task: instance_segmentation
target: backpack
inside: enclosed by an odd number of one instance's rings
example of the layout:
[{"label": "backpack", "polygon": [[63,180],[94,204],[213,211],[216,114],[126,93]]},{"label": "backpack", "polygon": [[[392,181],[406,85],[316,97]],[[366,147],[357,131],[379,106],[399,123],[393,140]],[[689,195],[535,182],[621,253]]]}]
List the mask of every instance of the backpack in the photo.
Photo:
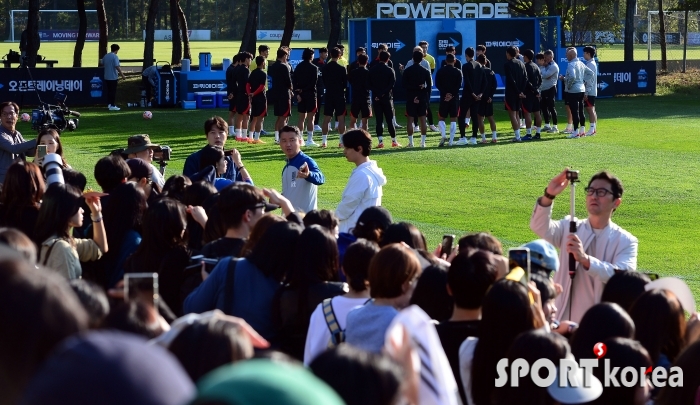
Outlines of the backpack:
[{"label": "backpack", "polygon": [[[345,330],[341,330],[332,306],[332,298],[323,299],[322,306],[322,312],[331,336],[328,343],[327,348],[330,349],[336,347],[345,341]],[[371,301],[370,297],[363,305],[365,305]]]}]

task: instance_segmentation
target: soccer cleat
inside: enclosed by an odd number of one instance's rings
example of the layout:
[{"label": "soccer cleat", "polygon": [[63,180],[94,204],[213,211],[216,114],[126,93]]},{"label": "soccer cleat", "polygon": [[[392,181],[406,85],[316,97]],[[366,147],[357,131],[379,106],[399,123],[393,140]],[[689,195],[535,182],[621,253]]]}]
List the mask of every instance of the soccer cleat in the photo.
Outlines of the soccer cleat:
[{"label": "soccer cleat", "polygon": [[120,108],[114,105],[113,105],[109,107],[109,110],[112,111],[119,111],[120,109]]},{"label": "soccer cleat", "polygon": [[567,134],[572,134],[574,131],[572,127],[567,127],[565,130],[561,131],[562,133]]},{"label": "soccer cleat", "polygon": [[418,126],[414,126],[414,133],[417,132],[421,131],[420,130],[420,127]]},{"label": "soccer cleat", "polygon": [[395,147],[401,148],[402,146],[402,145],[395,141],[392,141],[392,145],[390,146]]},{"label": "soccer cleat", "polygon": [[439,143],[438,147],[444,147],[445,145],[446,140],[447,140],[446,138],[442,138]]},{"label": "soccer cleat", "polygon": [[402,126],[397,123],[393,123],[393,126],[396,128],[403,128],[403,126]]},{"label": "soccer cleat", "polygon": [[254,143],[254,139],[252,138],[246,138],[245,141],[246,142],[250,144],[253,144]]},{"label": "soccer cleat", "polygon": [[579,138],[579,135],[576,133],[571,133],[565,138],[570,139],[575,139]]},{"label": "soccer cleat", "polygon": [[426,147],[426,143],[425,142],[421,142],[420,145],[421,148],[425,148]]},{"label": "soccer cleat", "polygon": [[541,138],[540,134],[539,133],[535,134],[532,138],[534,140],[540,140]]},{"label": "soccer cleat", "polygon": [[323,131],[322,130],[322,128],[318,125],[314,125],[314,131],[319,132]]},{"label": "soccer cleat", "polygon": [[327,148],[327,144],[326,143],[322,143],[321,146],[321,148]]},{"label": "soccer cleat", "polygon": [[580,126],[578,133],[579,137],[585,137],[586,135],[585,128],[581,127]]},{"label": "soccer cleat", "polygon": [[313,141],[307,141],[305,144],[305,146],[310,147],[318,147],[319,145]]},{"label": "soccer cleat", "polygon": [[431,131],[436,132],[440,132],[440,129],[438,128],[434,125],[430,125],[430,127],[429,127]]},{"label": "soccer cleat", "polygon": [[409,148],[413,148],[414,146],[414,144],[412,143],[410,143],[406,146]]},{"label": "soccer cleat", "polygon": [[512,140],[512,142],[522,142],[522,139],[517,137],[514,137]]},{"label": "soccer cleat", "polygon": [[242,137],[237,137],[234,139],[238,142],[243,142],[246,140]]},{"label": "soccer cleat", "polygon": [[485,138],[481,140],[480,143],[483,144],[487,144],[488,142]]},{"label": "soccer cleat", "polygon": [[465,138],[461,138],[455,143],[458,145],[467,145],[468,143],[467,139]]},{"label": "soccer cleat", "polygon": [[528,134],[521,139],[524,141],[531,141],[533,139],[532,135]]},{"label": "soccer cleat", "polygon": [[384,144],[383,142],[379,142],[377,146],[377,149],[382,149],[384,148]]},{"label": "soccer cleat", "polygon": [[252,143],[255,144],[263,144],[267,143],[259,139],[254,140]]},{"label": "soccer cleat", "polygon": [[525,120],[521,119],[520,129],[521,127],[521,129],[525,129],[526,127],[526,125]]},{"label": "soccer cleat", "polygon": [[550,130],[551,129],[553,128],[548,125],[546,125],[541,129],[546,132]]},{"label": "soccer cleat", "polygon": [[552,127],[546,130],[547,133],[557,133],[560,131],[556,128]]},{"label": "soccer cleat", "polygon": [[494,144],[498,142],[497,139],[493,139],[489,142]]},{"label": "soccer cleat", "polygon": [[596,129],[589,129],[589,131],[585,133],[585,136],[593,136],[597,133]]},{"label": "soccer cleat", "polygon": [[261,130],[260,133],[260,135],[265,136],[269,135],[269,133],[264,130]]},{"label": "soccer cleat", "polygon": [[468,140],[468,144],[471,145],[477,145],[477,141],[476,138],[471,138]]}]

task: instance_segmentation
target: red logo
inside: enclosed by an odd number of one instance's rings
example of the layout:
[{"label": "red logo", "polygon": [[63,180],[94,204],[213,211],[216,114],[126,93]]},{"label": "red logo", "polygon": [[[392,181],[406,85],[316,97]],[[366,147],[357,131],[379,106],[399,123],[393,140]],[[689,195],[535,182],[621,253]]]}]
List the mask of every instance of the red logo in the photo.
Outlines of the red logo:
[{"label": "red logo", "polygon": [[593,352],[598,359],[604,357],[607,352],[607,348],[605,344],[600,342],[594,345]]},{"label": "red logo", "polygon": [[652,372],[652,367],[650,366],[646,369],[645,373],[646,374],[644,375],[649,374]]}]

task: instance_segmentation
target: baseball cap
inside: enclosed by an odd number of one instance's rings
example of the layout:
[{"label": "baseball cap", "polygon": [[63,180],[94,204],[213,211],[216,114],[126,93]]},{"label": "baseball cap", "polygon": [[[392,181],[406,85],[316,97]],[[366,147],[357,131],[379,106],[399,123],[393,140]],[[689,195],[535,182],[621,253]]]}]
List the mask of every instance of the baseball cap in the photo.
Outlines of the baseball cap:
[{"label": "baseball cap", "polygon": [[[547,389],[547,391],[553,399],[563,404],[581,404],[588,403],[600,397],[603,391],[603,387],[600,381],[596,376],[592,374],[588,376],[588,387],[584,386],[584,370],[577,367],[571,378],[572,381],[566,380],[566,383],[560,386],[560,371],[558,367],[554,381]],[[571,360],[574,361],[573,356],[569,355]],[[573,382],[573,384],[568,383]]]},{"label": "baseball cap", "polygon": [[155,149],[159,149],[160,145],[151,143],[150,138],[148,134],[137,134],[139,135],[134,135],[128,138],[128,144],[127,148],[122,152],[125,154],[131,154],[138,153],[150,148]]},{"label": "baseball cap", "polygon": [[191,404],[207,401],[233,405],[252,405],[268,403],[273,403],[279,405],[342,405],[343,401],[333,389],[305,368],[297,365],[278,362],[266,359],[254,359],[231,365],[225,365],[213,371],[199,381],[197,396]]},{"label": "baseball cap", "polygon": [[144,178],[150,179],[152,175],[152,166],[145,161],[139,158],[135,158],[131,159],[127,159],[126,162],[129,167],[131,171],[131,178],[135,178],[139,179]]},{"label": "baseball cap", "polygon": [[538,239],[521,246],[530,250],[531,262],[549,271],[558,271],[560,263],[558,253],[555,247],[550,243],[543,239]]},{"label": "baseball cap", "polygon": [[358,219],[357,225],[362,226],[366,226],[371,224],[383,230],[387,229],[393,222],[391,214],[386,208],[378,206],[372,206],[374,207],[369,207],[364,210]]}]

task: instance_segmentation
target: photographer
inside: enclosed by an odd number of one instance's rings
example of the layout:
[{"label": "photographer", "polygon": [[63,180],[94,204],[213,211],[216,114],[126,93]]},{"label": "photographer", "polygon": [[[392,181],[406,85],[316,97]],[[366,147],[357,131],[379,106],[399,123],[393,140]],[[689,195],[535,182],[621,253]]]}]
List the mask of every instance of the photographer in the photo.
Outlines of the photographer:
[{"label": "photographer", "polygon": [[[566,169],[550,181],[544,191],[544,195],[538,199],[531,218],[530,227],[537,235],[560,248],[560,269],[554,274],[554,282],[560,284],[563,290],[555,302],[560,311],[556,317],[560,320],[568,320],[579,322],[587,310],[600,301],[605,283],[618,271],[635,271],[637,266],[638,239],[611,221],[612,214],[620,205],[622,201],[623,187],[620,179],[605,171],[593,175],[586,188],[586,206],[589,218],[577,221],[577,233],[569,233],[570,217],[557,221],[551,219],[553,201],[569,184],[573,174],[577,174]],[[568,271],[570,253],[577,263],[573,278]]]},{"label": "photographer", "polygon": [[[154,144],[151,143],[150,138],[148,134],[138,134],[140,135],[135,135],[128,138],[128,146],[122,153],[127,156],[128,159],[138,158],[150,164],[153,163],[154,152],[160,152],[161,148],[160,145]],[[159,189],[162,189],[165,183],[165,179],[158,169],[151,171],[151,180],[157,185]]]},{"label": "photographer", "polygon": [[5,175],[9,166],[17,160],[25,160],[26,156],[34,156],[36,145],[36,140],[29,141],[25,141],[20,132],[15,129],[19,114],[19,106],[13,102],[7,101],[0,103],[0,117],[1,121],[0,130],[0,184],[4,183]]},{"label": "photographer", "polygon": [[[222,177],[228,180],[246,182],[252,185],[253,181],[242,161],[241,156],[238,150],[233,149],[225,152],[226,170],[223,174]],[[219,147],[224,148],[227,139],[229,127],[225,120],[222,117],[214,116],[205,121],[204,128],[209,147]],[[203,150],[200,150],[187,157],[182,174],[190,178],[201,170],[201,161]]]}]

